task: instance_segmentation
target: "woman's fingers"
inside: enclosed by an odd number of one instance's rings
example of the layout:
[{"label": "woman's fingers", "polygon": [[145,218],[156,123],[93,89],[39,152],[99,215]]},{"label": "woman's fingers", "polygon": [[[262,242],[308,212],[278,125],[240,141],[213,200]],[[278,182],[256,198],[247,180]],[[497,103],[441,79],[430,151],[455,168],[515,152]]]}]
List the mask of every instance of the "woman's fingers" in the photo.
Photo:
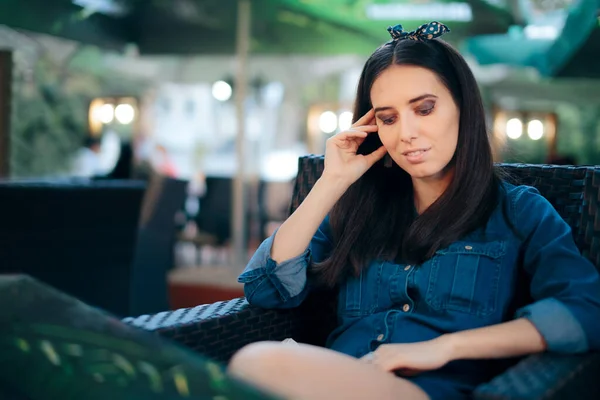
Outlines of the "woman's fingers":
[{"label": "woman's fingers", "polygon": [[371,126],[365,126],[363,127],[357,128],[342,132],[331,138],[333,139],[332,143],[339,147],[344,148],[348,148],[348,146],[360,146],[370,133],[376,132],[376,127],[374,128]]},{"label": "woman's fingers", "polygon": [[354,127],[348,130],[339,133],[333,136],[333,138],[343,140],[351,138],[364,138],[370,133],[377,132],[377,125],[363,125],[365,126]]},{"label": "woman's fingers", "polygon": [[357,130],[366,132],[370,132],[370,133],[379,131],[378,130],[378,126],[375,124],[366,124],[368,125],[363,125],[355,127],[353,127],[349,130]]},{"label": "woman's fingers", "polygon": [[373,118],[374,118],[374,109],[370,109],[370,110],[352,125],[353,128],[371,123]]}]

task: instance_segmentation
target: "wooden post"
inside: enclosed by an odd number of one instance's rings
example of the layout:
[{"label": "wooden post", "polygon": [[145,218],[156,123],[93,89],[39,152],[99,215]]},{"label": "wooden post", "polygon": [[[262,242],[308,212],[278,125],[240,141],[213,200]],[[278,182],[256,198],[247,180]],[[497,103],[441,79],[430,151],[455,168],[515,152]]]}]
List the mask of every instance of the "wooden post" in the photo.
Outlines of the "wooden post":
[{"label": "wooden post", "polygon": [[235,99],[237,124],[236,147],[236,155],[237,169],[235,178],[233,182],[233,213],[231,234],[232,238],[233,268],[243,268],[246,262],[247,255],[246,236],[246,181],[245,170],[246,158],[245,111],[246,92],[248,81],[248,68],[247,61],[249,52],[251,31],[251,5],[250,0],[238,0],[237,39],[236,55],[237,59],[237,69],[235,79]]},{"label": "wooden post", "polygon": [[544,125],[545,129],[545,132],[547,136],[548,150],[547,158],[550,159],[557,156],[557,144],[558,118],[556,113],[552,113],[546,116]]},{"label": "wooden post", "polygon": [[0,178],[8,178],[10,173],[10,124],[12,96],[12,69],[13,65],[12,56],[12,51],[6,50],[0,50]]}]

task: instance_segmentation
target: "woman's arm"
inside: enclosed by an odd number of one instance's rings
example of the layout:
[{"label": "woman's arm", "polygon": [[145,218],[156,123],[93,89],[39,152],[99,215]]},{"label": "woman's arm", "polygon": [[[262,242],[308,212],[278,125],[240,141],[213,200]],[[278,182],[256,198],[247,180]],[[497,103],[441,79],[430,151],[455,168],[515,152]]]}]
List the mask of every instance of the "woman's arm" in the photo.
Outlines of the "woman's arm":
[{"label": "woman's arm", "polygon": [[307,268],[311,262],[319,262],[328,257],[333,245],[329,231],[328,212],[352,184],[358,179],[376,162],[384,156],[386,152],[383,146],[367,155],[358,155],[357,151],[360,145],[370,133],[377,131],[377,125],[372,125],[375,111],[371,110],[353,124],[351,129],[337,134],[327,140],[324,171],[300,206],[282,225],[275,234],[263,242],[259,247],[238,280],[244,284],[244,291],[249,302],[263,308],[286,308],[298,306],[308,294]]},{"label": "woman's arm", "polygon": [[279,263],[296,257],[303,253],[307,248],[319,226],[334,205],[345,192],[349,185],[342,180],[323,176],[315,184],[312,189],[304,200],[296,210],[281,226],[277,231],[274,237],[270,253],[270,257],[276,262]]},{"label": "woman's arm", "polygon": [[514,320],[497,325],[445,335],[441,339],[448,345],[452,359],[499,358],[518,356],[540,352],[546,350],[563,353],[579,353],[600,348],[600,276],[594,266],[581,255],[574,242],[570,227],[560,216],[554,208],[536,189],[523,187],[513,201],[517,224],[525,239],[523,247],[523,267],[531,278],[530,291],[534,302],[518,310]]},{"label": "woman's arm", "polygon": [[262,308],[293,308],[301,304],[308,294],[307,269],[311,263],[320,262],[328,257],[333,246],[327,214],[347,188],[341,181],[322,177],[316,183],[301,205],[282,225],[275,233],[261,244],[238,279],[244,286],[244,293],[249,303]]},{"label": "woman's arm", "polygon": [[514,199],[513,206],[516,216],[517,225],[525,238],[523,249],[523,267],[531,279],[530,290],[534,302],[518,310],[514,320],[497,325],[445,335],[440,338],[446,345],[453,359],[501,358],[525,355],[546,350],[563,353],[578,353],[600,349],[600,277],[592,263],[581,255],[574,242],[570,228],[554,208],[536,189],[523,187]]},{"label": "woman's arm", "polygon": [[374,119],[374,109],[370,111],[355,122],[349,130],[337,134],[329,138],[326,142],[326,147],[323,173],[297,210],[284,222],[275,235],[271,251],[271,258],[277,262],[281,262],[297,256],[306,249],[320,224],[334,205],[352,184],[362,176],[371,166],[385,155],[386,151],[383,146],[369,154],[365,155],[357,154],[358,149],[368,135],[378,129]]},{"label": "woman's arm", "polygon": [[517,226],[525,237],[523,244],[523,269],[530,277],[530,294],[534,302],[518,310],[515,315],[515,319],[524,318],[530,321],[542,335],[549,351],[569,354],[586,352],[592,350],[600,350],[600,276],[595,266],[581,254],[574,241],[571,229],[554,208],[535,188],[523,187],[514,199],[513,204]]},{"label": "woman's arm", "polygon": [[443,335],[439,339],[447,352],[449,361],[463,359],[492,359],[516,357],[546,351],[546,344],[542,336],[535,326],[528,319],[520,318],[505,323]]},{"label": "woman's arm", "polygon": [[387,371],[398,371],[403,374],[410,375],[424,371],[439,369],[448,363],[456,360],[475,359],[495,359],[516,357],[536,353],[543,352],[547,346],[542,336],[538,330],[531,322],[524,318],[485,327],[445,334],[434,339],[420,342],[396,344],[383,344],[374,352],[368,354],[361,359],[365,362],[372,364],[378,368]]},{"label": "woman's arm", "polygon": [[491,326],[445,334],[435,339],[416,343],[382,345],[376,351],[365,356],[364,360],[388,371],[396,370],[419,371],[436,369],[453,360],[507,358],[537,353],[547,350],[556,353],[573,354],[600,350],[600,275],[594,265],[580,253],[576,246],[569,226],[552,206],[535,188],[521,187],[511,205],[517,227],[524,237],[523,248],[523,268],[530,278],[530,294],[534,301],[516,312],[513,320]]}]

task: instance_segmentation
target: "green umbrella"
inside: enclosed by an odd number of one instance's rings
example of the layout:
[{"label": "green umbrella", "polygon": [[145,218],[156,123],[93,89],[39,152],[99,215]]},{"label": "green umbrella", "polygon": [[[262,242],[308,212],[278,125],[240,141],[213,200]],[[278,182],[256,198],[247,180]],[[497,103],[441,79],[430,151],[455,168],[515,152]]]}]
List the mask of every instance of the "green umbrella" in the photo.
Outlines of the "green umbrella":
[{"label": "green umbrella", "polygon": [[[426,2],[403,1],[329,0],[253,0],[250,51],[254,54],[367,54],[387,39],[386,26],[401,23],[411,30],[431,20],[440,20],[450,26],[453,32],[448,38],[454,40],[470,35],[500,33],[505,32],[514,19],[502,1],[471,0],[455,1],[442,0]],[[106,47],[119,48],[128,43],[136,43],[142,54],[231,54],[235,52],[236,41],[237,0],[2,0],[0,4],[0,23],[19,28],[60,36]]]},{"label": "green umbrella", "polygon": [[587,39],[582,45],[562,68],[558,68],[555,75],[557,77],[574,77],[583,78],[600,79],[600,59],[598,56],[600,53],[600,20],[599,23],[593,30]]},{"label": "green umbrella", "polygon": [[101,13],[94,13],[90,15],[89,11],[70,0],[0,0],[0,23],[15,28],[19,28],[78,41],[89,44],[98,45],[104,48],[122,48],[127,42],[127,31],[124,30],[120,21],[108,15]]},{"label": "green umbrella", "polygon": [[[593,34],[594,30],[598,31],[598,22],[597,11],[600,7],[600,0],[581,0],[573,3],[570,7],[560,10],[554,10],[541,17],[530,16],[528,25],[523,28],[514,25],[507,34],[493,35],[482,35],[467,39],[465,45],[466,51],[474,55],[480,64],[506,64],[521,67],[532,67],[536,69],[544,76],[555,76],[559,74],[565,75],[565,66],[572,73],[579,71],[588,76],[599,75],[593,66],[599,64],[593,59],[597,57],[600,46],[597,33]],[[580,50],[588,52],[578,56],[578,60],[585,64],[568,66],[571,59],[577,55]]]}]

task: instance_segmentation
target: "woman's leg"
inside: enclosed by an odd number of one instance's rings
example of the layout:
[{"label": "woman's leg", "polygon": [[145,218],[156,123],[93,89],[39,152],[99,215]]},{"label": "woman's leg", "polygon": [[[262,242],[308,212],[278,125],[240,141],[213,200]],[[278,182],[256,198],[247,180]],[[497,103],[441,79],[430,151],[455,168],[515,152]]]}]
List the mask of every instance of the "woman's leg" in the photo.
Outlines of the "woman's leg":
[{"label": "woman's leg", "polygon": [[391,373],[381,371],[352,357],[331,350],[309,345],[286,345],[279,342],[260,342],[246,346],[234,355],[229,365],[229,373],[239,378],[282,397],[295,400],[375,399],[382,400],[427,400],[428,396],[418,386]]}]

